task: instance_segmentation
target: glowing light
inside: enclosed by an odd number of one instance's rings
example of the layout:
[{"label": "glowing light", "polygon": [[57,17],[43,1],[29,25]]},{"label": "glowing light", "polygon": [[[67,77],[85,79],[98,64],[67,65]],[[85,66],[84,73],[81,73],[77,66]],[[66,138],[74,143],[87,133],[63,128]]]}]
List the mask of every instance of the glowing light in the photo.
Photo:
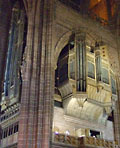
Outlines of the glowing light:
[{"label": "glowing light", "polygon": [[70,135],[69,131],[64,132],[67,134],[65,135]]},{"label": "glowing light", "polygon": [[57,131],[55,131],[55,134],[58,135],[60,133]]},{"label": "glowing light", "polygon": [[80,137],[85,137],[85,135],[81,135]]}]

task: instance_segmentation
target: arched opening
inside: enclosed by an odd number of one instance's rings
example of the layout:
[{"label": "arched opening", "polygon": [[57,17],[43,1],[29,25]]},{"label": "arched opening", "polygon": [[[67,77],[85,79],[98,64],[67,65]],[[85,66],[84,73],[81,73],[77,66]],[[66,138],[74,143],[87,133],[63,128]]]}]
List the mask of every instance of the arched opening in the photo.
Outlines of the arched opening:
[{"label": "arched opening", "polygon": [[112,112],[113,112],[114,108],[115,101],[117,100],[116,85],[115,74],[111,68],[109,62],[108,52],[107,45],[102,41],[97,41],[90,38],[88,34],[81,32],[76,32],[69,36],[68,42],[66,44],[62,49],[59,55],[57,63],[57,67],[55,71],[55,85],[54,106],[55,104],[54,111],[53,127],[54,137],[62,134],[66,135],[66,131],[69,131],[69,135],[76,137],[86,136],[90,136],[100,138],[106,138],[106,133],[108,129],[111,129],[111,139],[109,136],[107,140],[114,140],[113,127],[113,121],[109,120]]}]

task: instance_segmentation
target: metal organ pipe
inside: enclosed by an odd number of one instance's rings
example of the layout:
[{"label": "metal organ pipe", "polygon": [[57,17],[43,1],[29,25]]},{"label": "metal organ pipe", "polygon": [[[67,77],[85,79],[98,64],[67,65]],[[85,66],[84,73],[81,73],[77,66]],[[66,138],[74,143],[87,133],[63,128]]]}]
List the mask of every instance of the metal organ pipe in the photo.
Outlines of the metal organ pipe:
[{"label": "metal organ pipe", "polygon": [[77,62],[76,66],[77,76],[76,82],[77,80],[77,91],[86,91],[86,66],[85,68],[86,64],[86,53],[85,49],[86,51],[85,46],[85,36],[81,35],[80,36],[76,36],[76,64]]}]

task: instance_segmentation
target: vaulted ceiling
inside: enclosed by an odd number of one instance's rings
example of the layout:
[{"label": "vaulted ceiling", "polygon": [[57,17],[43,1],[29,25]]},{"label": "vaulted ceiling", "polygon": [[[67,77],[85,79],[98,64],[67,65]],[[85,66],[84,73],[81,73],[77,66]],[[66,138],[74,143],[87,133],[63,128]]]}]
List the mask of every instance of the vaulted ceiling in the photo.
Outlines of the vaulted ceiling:
[{"label": "vaulted ceiling", "polygon": [[83,10],[83,11],[85,10],[90,11],[90,12],[95,14],[101,18],[103,18],[105,20],[111,20],[114,16],[116,14],[117,8],[116,1],[114,0],[72,0],[73,2],[80,6]]}]

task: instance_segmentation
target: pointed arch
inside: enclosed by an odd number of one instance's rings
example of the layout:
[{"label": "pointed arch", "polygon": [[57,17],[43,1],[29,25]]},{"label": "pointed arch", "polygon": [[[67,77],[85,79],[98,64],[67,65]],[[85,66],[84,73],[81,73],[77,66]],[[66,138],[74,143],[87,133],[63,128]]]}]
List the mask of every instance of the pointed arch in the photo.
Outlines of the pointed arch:
[{"label": "pointed arch", "polygon": [[86,29],[88,28],[82,27],[82,28],[71,30],[64,33],[58,40],[55,46],[54,51],[54,56],[52,57],[55,57],[54,62],[55,69],[56,67],[58,58],[61,51],[69,41],[70,37],[73,33],[81,32],[85,32],[86,34],[87,43],[88,42],[91,44],[96,43],[94,42],[101,39],[101,36],[100,38],[97,34],[96,36],[92,31],[92,33],[88,30]]}]

